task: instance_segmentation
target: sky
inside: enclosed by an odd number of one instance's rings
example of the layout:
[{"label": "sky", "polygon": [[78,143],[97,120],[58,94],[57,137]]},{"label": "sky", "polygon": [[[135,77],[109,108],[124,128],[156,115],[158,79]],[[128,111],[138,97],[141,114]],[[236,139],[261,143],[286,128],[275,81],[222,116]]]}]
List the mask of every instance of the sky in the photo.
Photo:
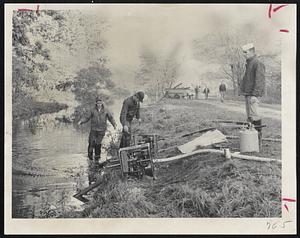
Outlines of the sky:
[{"label": "sky", "polygon": [[196,4],[182,5],[175,4],[171,5],[123,5],[108,5],[93,11],[89,11],[88,14],[92,14],[100,15],[108,20],[110,26],[104,34],[105,39],[108,41],[108,46],[105,52],[110,60],[112,70],[117,80],[119,79],[128,85],[134,76],[134,72],[138,69],[140,51],[142,47],[146,46],[160,54],[165,54],[177,44],[181,44],[179,55],[179,59],[182,60],[179,76],[179,81],[184,81],[188,86],[196,81],[199,74],[209,70],[207,66],[194,59],[191,44],[195,39],[199,39],[207,34],[230,30],[243,26],[247,27],[250,24],[254,24],[261,35],[260,39],[258,40],[261,44],[257,46],[258,50],[263,49],[263,51],[274,48],[276,43],[273,39],[278,39],[277,29],[280,22],[268,19],[268,4],[254,5],[233,5],[229,4],[217,5]]},{"label": "sky", "polygon": [[113,4],[91,5],[67,5],[68,9],[80,10],[83,15],[89,17],[95,22],[99,22],[105,19],[108,25],[105,30],[102,36],[107,42],[107,46],[104,52],[109,60],[109,66],[113,74],[113,80],[120,85],[135,90],[143,85],[136,85],[134,81],[135,72],[137,72],[140,63],[139,56],[143,47],[147,47],[162,56],[168,54],[172,48],[179,44],[180,46],[178,57],[180,64],[180,69],[178,77],[178,81],[183,82],[187,86],[195,84],[201,74],[213,70],[217,66],[196,60],[193,55],[192,42],[205,36],[212,33],[227,32],[243,27],[250,30],[254,30],[260,34],[252,37],[249,41],[259,42],[256,46],[258,53],[263,52],[273,52],[278,45],[278,40],[280,36],[278,29],[286,24],[283,14],[279,11],[276,16],[271,19],[268,16],[269,4],[243,4],[239,5],[233,4]]}]

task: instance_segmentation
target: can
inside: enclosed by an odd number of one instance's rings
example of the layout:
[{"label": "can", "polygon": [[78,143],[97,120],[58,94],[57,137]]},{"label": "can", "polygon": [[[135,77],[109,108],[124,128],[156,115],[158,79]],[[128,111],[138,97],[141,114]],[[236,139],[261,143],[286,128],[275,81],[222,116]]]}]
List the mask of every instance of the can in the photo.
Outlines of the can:
[{"label": "can", "polygon": [[226,159],[230,159],[231,157],[230,149],[229,148],[225,148],[224,150],[224,154]]}]

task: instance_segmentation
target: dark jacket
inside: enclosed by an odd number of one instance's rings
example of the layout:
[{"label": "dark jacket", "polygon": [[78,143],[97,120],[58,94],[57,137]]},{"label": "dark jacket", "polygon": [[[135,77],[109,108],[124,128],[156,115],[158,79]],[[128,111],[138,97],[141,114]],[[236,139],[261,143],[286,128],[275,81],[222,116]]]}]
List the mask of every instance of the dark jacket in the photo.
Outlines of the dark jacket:
[{"label": "dark jacket", "polygon": [[94,131],[100,131],[105,132],[107,128],[107,118],[113,126],[117,126],[116,125],[115,121],[112,115],[104,105],[103,105],[100,111],[96,108],[96,107],[91,110],[88,115],[83,122],[84,123],[89,122],[87,121],[91,120],[91,130]]},{"label": "dark jacket", "polygon": [[221,92],[226,92],[226,85],[222,83],[221,85],[220,83],[219,90]]},{"label": "dark jacket", "polygon": [[120,121],[123,127],[124,126],[126,125],[129,126],[135,116],[138,120],[140,117],[140,104],[138,101],[134,100],[133,96],[131,96],[124,100],[120,116]]},{"label": "dark jacket", "polygon": [[252,58],[247,60],[246,63],[246,69],[245,74],[242,81],[241,80],[240,89],[241,94],[243,94],[247,96],[256,96],[256,97],[260,96],[260,97],[264,95],[265,89],[265,67],[263,63],[258,60],[256,56]]},{"label": "dark jacket", "polygon": [[208,94],[210,91],[208,87],[206,87],[205,89],[204,87],[203,93]]}]

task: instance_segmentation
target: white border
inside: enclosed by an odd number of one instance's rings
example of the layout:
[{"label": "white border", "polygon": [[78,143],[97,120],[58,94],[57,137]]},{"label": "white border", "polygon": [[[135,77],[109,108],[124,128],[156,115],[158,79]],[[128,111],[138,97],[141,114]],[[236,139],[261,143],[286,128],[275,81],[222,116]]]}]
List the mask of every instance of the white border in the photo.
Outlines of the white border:
[{"label": "white border", "polygon": [[[171,219],[167,218],[159,219],[73,219],[11,219],[11,205],[12,200],[11,189],[12,180],[11,145],[12,136],[11,129],[12,124],[11,105],[11,68],[12,62],[11,51],[12,21],[11,17],[13,9],[22,8],[35,8],[37,4],[5,4],[5,172],[5,234],[296,234],[296,203],[289,203],[289,212],[282,210],[283,218],[244,218],[240,219],[222,218],[197,218]],[[283,183],[282,196],[296,199],[296,168],[295,164],[296,158],[296,4],[290,4],[285,10],[285,15],[288,19],[290,33],[282,33],[282,136],[283,140],[282,145],[282,173]],[[40,4],[40,9],[74,9],[90,8],[92,4],[70,4],[66,5],[52,4]],[[267,222],[271,222],[279,227],[286,220],[291,220],[291,223],[286,223],[286,228],[267,229]],[[100,7],[112,7],[117,4],[94,5],[93,9]],[[147,4],[139,4],[140,7]],[[137,7],[131,4],[130,7]],[[212,5],[217,7],[217,3]],[[268,4],[260,4],[265,6]]]}]

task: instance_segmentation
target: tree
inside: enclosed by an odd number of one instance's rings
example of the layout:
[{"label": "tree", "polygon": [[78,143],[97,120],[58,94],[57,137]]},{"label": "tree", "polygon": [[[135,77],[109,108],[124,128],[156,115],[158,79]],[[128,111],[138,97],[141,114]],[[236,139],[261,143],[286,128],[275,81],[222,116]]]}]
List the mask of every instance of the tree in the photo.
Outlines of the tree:
[{"label": "tree", "polygon": [[[251,41],[256,45],[260,45],[260,41],[262,32],[256,32],[254,27],[251,24],[246,27],[242,27],[236,30],[232,29],[227,31],[209,34],[202,38],[195,40],[193,46],[195,53],[195,58],[200,61],[204,61],[208,64],[214,64],[219,65],[218,71],[231,82],[231,85],[234,91],[234,95],[237,95],[239,88],[239,83],[242,79],[245,69],[245,59],[242,54],[241,45],[242,45]],[[280,53],[278,50],[281,46],[275,46],[271,49],[261,48],[258,56],[266,66],[266,90],[269,96],[278,98],[280,94],[281,83],[280,62]],[[276,90],[273,88],[276,87]]]},{"label": "tree", "polygon": [[[13,11],[13,18],[12,41],[13,50],[12,53],[12,72],[13,102],[22,100],[26,97],[32,96],[32,92],[40,89],[41,85],[39,81],[39,76],[48,70],[48,63],[50,59],[50,52],[45,46],[46,43],[50,41],[55,42],[60,42],[64,41],[62,28],[64,25],[64,15],[58,11],[45,10],[38,13],[34,11]],[[57,31],[50,31],[50,27],[56,27]]]},{"label": "tree", "polygon": [[164,55],[160,55],[153,50],[148,48],[144,47],[140,55],[140,59],[141,63],[138,71],[136,75],[136,80],[140,83],[142,83],[147,90],[148,94],[155,96],[156,100],[164,93],[164,89],[171,87],[176,81],[180,64],[178,61],[178,52],[181,45],[176,45],[168,54]]},{"label": "tree", "polygon": [[112,91],[115,87],[115,84],[111,81],[110,76],[111,78],[111,73],[109,69],[108,69],[103,65],[99,64],[95,64],[92,66],[79,70],[74,80],[74,87],[73,91],[75,94],[75,99],[82,104],[85,104],[93,102],[97,96],[101,97],[107,102],[111,102],[112,98],[108,95],[102,92]]}]

